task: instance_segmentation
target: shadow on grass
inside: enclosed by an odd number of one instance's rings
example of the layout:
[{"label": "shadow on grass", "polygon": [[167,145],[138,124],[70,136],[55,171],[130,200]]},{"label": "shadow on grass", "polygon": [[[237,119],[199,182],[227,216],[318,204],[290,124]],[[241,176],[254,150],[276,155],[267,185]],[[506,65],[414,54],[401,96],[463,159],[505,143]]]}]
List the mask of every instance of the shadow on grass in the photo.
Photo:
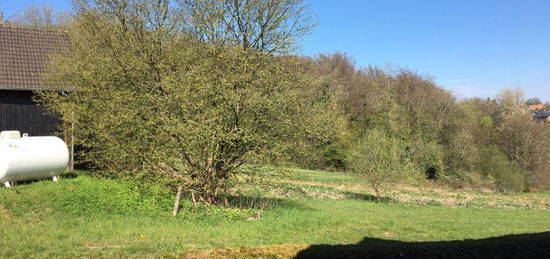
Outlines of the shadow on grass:
[{"label": "shadow on grass", "polygon": [[349,245],[313,245],[306,249],[299,252],[295,258],[550,258],[550,232],[543,232],[541,233],[511,235],[475,240],[438,241],[436,242],[406,242],[369,238],[365,238],[357,244]]},{"label": "shadow on grass", "polygon": [[397,201],[391,198],[387,197],[375,197],[377,196],[371,194],[367,194],[351,192],[343,192],[343,193],[347,199],[352,199],[370,201],[384,203],[396,203]]},{"label": "shadow on grass", "polygon": [[[46,178],[41,178],[28,180],[22,181],[18,181],[14,183],[14,186],[20,186],[29,185],[40,182],[46,181],[50,181],[53,179],[50,177],[44,177]],[[71,171],[72,172],[61,173],[63,174],[59,175],[59,178],[66,179],[73,179],[78,177],[78,173],[77,175],[76,173]]]},{"label": "shadow on grass", "polygon": [[275,198],[260,197],[250,196],[242,196],[244,195],[234,196],[231,195],[226,197],[228,201],[228,206],[237,208],[250,209],[258,209],[262,210],[266,209],[285,208],[304,208],[302,205],[290,200]]},{"label": "shadow on grass", "polygon": [[68,172],[61,175],[61,178],[69,179],[73,179],[78,177],[79,175],[73,171],[69,172]]}]

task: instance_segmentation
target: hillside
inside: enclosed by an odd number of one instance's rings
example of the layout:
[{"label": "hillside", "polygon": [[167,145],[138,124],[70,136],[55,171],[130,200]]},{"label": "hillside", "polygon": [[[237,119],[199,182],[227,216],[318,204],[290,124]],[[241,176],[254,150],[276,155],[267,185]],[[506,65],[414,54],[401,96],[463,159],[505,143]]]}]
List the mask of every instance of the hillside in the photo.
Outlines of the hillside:
[{"label": "hillside", "polygon": [[[479,254],[499,252],[503,255],[524,254],[540,255],[545,247],[550,238],[546,231],[550,231],[550,193],[512,194],[500,194],[477,192],[459,192],[433,187],[400,186],[390,191],[388,197],[379,202],[375,201],[361,179],[340,173],[263,167],[247,169],[262,171],[254,182],[244,169],[233,189],[233,196],[228,197],[230,207],[223,208],[200,205],[196,207],[186,198],[179,215],[175,218],[170,216],[173,194],[157,187],[110,180],[93,179],[82,172],[67,176],[58,182],[43,181],[0,190],[0,257],[94,257],[98,256],[161,257],[290,257],[297,255],[305,257],[326,254],[354,256],[359,254],[399,256],[400,255],[466,256],[473,251]],[[500,237],[526,233],[540,233],[531,235]],[[442,241],[476,239],[468,241],[441,242]]]}]

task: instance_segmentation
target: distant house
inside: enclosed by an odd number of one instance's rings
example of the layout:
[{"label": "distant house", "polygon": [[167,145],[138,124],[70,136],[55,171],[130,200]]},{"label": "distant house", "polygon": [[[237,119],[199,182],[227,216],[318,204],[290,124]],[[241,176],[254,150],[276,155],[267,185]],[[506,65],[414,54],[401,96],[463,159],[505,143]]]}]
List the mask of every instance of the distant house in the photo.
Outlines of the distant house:
[{"label": "distant house", "polygon": [[0,27],[0,130],[17,130],[30,135],[49,135],[58,129],[60,121],[46,113],[44,109],[35,103],[33,99],[36,90],[43,89],[60,90],[61,88],[54,86],[49,86],[42,83],[40,78],[51,55],[67,52],[69,43],[67,34],[63,32]]},{"label": "distant house", "polygon": [[533,120],[539,122],[550,122],[550,111],[547,111],[545,105],[546,104],[536,104],[534,105],[529,105],[529,107],[528,108]]},{"label": "distant house", "polygon": [[544,104],[540,103],[542,104],[537,104],[529,105],[528,107],[529,111],[535,111],[544,110],[545,108],[545,104]]}]

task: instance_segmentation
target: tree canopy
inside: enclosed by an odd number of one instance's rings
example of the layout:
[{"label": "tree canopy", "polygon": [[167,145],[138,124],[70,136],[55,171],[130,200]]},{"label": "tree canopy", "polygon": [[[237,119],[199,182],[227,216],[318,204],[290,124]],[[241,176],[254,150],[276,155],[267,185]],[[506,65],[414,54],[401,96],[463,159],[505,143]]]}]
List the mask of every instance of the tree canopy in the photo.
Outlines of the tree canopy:
[{"label": "tree canopy", "polygon": [[69,55],[55,59],[46,78],[54,84],[71,86],[71,90],[62,95],[54,92],[41,92],[41,100],[51,110],[59,114],[66,121],[75,123],[75,133],[78,143],[86,147],[85,158],[96,166],[125,176],[140,177],[147,175],[165,179],[175,184],[183,185],[207,203],[216,203],[226,188],[233,172],[246,161],[272,160],[285,155],[286,150],[307,140],[328,138],[324,131],[330,129],[330,125],[315,122],[326,122],[328,114],[322,110],[328,101],[317,100],[308,89],[316,83],[312,77],[306,76],[308,69],[307,61],[299,58],[273,56],[260,49],[202,42],[175,27],[179,21],[168,1],[80,1],[75,25],[70,32],[72,47]]},{"label": "tree canopy", "polygon": [[526,99],[521,89],[506,89],[494,98],[459,99],[427,77],[406,68],[386,70],[375,67],[358,68],[351,57],[343,53],[321,54],[313,58],[289,55],[314,25],[303,0],[250,1],[246,0],[76,0],[74,24],[70,27],[71,49],[69,55],[55,58],[46,77],[50,84],[68,86],[70,90],[63,93],[41,92],[39,99],[48,109],[73,124],[77,143],[85,147],[83,158],[98,168],[112,172],[117,176],[159,181],[171,186],[182,186],[206,203],[220,203],[238,168],[243,164],[280,163],[361,173],[377,188],[389,180],[402,181],[410,174],[457,187],[490,188],[501,191],[519,191],[550,184],[549,126],[531,120],[527,105],[541,100]]}]

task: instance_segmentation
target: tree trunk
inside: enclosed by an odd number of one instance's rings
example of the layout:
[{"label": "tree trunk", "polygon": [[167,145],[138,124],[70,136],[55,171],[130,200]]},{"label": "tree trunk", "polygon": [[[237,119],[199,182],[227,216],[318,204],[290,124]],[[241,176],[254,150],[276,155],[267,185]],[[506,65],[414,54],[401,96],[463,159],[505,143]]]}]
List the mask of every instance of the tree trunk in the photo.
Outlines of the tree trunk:
[{"label": "tree trunk", "polygon": [[181,198],[182,190],[182,186],[179,186],[178,185],[176,198],[173,211],[173,216],[176,216],[179,210]]}]

